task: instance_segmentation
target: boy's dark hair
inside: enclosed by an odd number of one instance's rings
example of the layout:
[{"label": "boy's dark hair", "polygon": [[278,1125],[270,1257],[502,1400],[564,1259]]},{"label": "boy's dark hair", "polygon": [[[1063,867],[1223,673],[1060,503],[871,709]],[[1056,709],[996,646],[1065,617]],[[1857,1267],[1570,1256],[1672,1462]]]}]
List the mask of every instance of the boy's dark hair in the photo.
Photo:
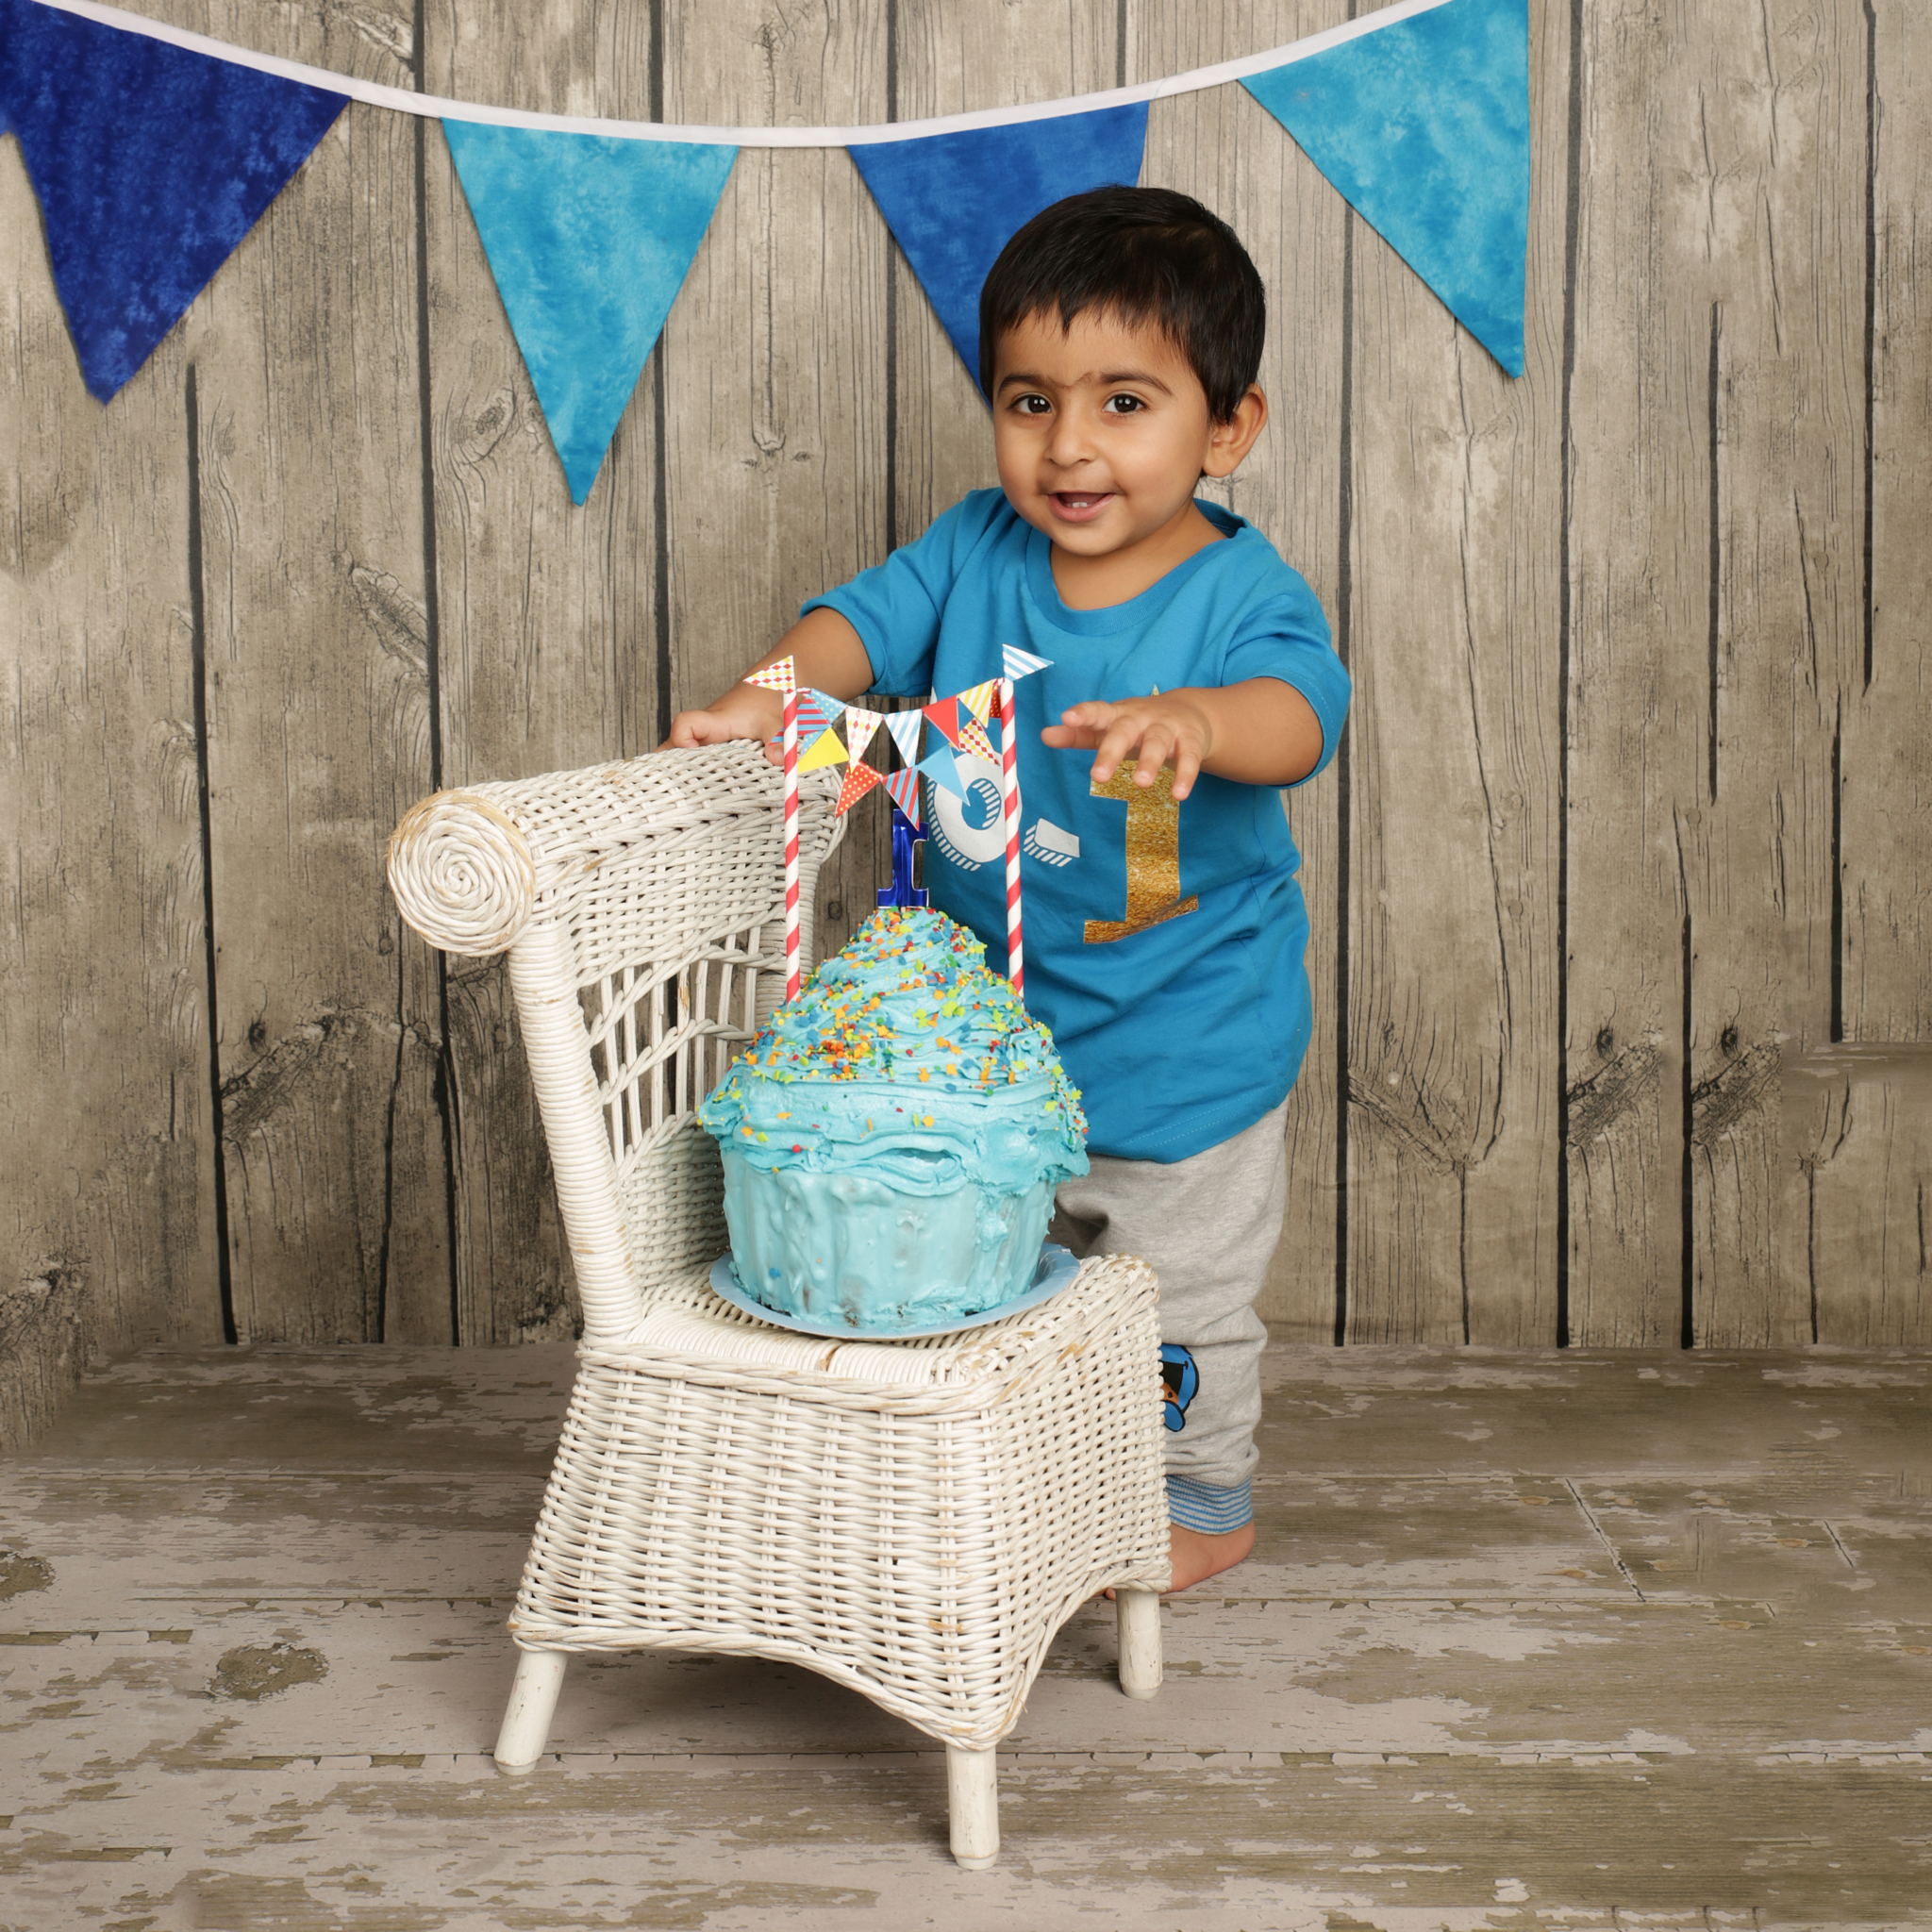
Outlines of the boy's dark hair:
[{"label": "boy's dark hair", "polygon": [[1158,325],[1192,366],[1215,422],[1229,422],[1258,371],[1266,325],[1265,292],[1255,265],[1230,226],[1191,197],[1164,189],[1107,186],[1059,200],[1031,219],[1006,244],[982,286],[979,318],[979,375],[982,391],[991,396],[997,340],[1030,316],[1058,312],[1064,329],[1087,308],[1109,310],[1130,326]]}]

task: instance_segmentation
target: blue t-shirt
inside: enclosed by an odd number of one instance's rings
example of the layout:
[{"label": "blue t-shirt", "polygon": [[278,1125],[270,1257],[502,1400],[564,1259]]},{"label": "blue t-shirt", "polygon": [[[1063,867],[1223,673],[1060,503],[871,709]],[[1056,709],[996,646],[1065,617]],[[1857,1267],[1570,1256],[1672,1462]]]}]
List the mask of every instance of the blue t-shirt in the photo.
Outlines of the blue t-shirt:
[{"label": "blue t-shirt", "polygon": [[[1300,862],[1275,789],[1202,775],[1177,808],[1164,782],[1137,795],[1121,774],[1098,795],[1090,794],[1091,751],[1045,747],[1039,733],[1071,705],[1272,676],[1305,695],[1322,725],[1324,766],[1337,743],[1351,689],[1314,594],[1257,529],[1209,502],[1198,507],[1224,534],[1133,599],[1103,609],[1069,609],[1053,582],[1050,539],[1023,521],[997,489],[973,492],[882,563],[803,608],[829,607],[849,620],[864,642],[879,692],[948,695],[999,675],[1008,643],[1051,661],[1016,684],[1026,1006],[1049,1027],[1087,1109],[1092,1153],[1171,1163],[1231,1137],[1272,1110],[1292,1085],[1310,1035],[1310,994],[1303,960],[1308,922],[1295,875]],[[961,755],[962,799],[927,779],[925,880],[934,905],[976,932],[995,967],[1006,961],[1005,856],[998,766]]]}]

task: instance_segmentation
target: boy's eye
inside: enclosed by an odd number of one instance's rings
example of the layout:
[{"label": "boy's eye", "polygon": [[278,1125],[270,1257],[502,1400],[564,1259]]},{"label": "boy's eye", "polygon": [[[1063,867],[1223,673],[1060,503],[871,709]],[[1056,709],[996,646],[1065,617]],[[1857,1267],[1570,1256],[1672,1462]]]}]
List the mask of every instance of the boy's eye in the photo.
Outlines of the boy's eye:
[{"label": "boy's eye", "polygon": [[1122,393],[1108,398],[1104,408],[1115,413],[1127,414],[1139,412],[1145,408],[1143,400],[1129,393]]},{"label": "boy's eye", "polygon": [[1048,412],[1051,408],[1050,402],[1043,396],[1035,393],[1023,395],[1015,399],[1014,408],[1021,414],[1037,415]]}]

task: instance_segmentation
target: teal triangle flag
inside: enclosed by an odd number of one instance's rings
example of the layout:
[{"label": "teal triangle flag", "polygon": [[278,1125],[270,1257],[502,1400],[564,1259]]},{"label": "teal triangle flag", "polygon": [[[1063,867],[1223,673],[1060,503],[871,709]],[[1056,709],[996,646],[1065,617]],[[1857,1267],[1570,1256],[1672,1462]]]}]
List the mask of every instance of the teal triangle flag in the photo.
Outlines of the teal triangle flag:
[{"label": "teal triangle flag", "polygon": [[736,146],[626,140],[444,120],[444,137],[575,503],[585,502],[615,430],[710,220],[735,158]]},{"label": "teal triangle flag", "polygon": [[1321,172],[1403,258],[1511,376],[1522,375],[1530,153],[1527,59],[1527,0],[1447,0],[1447,4],[1242,82],[1250,93],[1282,124]]}]

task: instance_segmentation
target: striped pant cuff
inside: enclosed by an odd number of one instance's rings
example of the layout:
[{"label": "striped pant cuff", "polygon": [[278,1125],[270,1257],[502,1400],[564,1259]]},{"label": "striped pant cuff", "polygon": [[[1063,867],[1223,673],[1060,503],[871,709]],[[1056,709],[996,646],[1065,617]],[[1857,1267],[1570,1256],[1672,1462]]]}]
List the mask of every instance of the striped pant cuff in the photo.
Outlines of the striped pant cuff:
[{"label": "striped pant cuff", "polygon": [[1220,1534],[1239,1529],[1252,1520],[1251,1480],[1245,1479],[1234,1487],[1214,1486],[1183,1475],[1168,1474],[1165,1479],[1169,1518],[1174,1523],[1205,1534]]}]

